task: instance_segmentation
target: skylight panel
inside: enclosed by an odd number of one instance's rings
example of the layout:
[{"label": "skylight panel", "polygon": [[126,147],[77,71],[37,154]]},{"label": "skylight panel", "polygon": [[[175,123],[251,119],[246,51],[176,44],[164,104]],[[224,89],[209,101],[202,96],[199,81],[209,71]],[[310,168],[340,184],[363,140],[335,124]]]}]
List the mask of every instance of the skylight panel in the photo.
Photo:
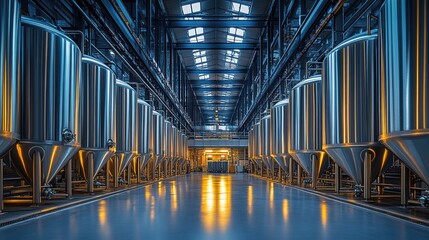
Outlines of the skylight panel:
[{"label": "skylight panel", "polygon": [[209,74],[199,74],[199,78],[200,80],[209,79]]},{"label": "skylight panel", "polygon": [[193,28],[188,30],[188,34],[191,38],[192,37],[196,35],[202,35],[204,33],[204,29],[200,27],[196,27],[198,28]]},{"label": "skylight panel", "polygon": [[185,15],[193,13],[196,13],[201,11],[201,7],[200,2],[197,2],[195,3],[182,5],[182,10]]},{"label": "skylight panel", "polygon": [[250,6],[248,5],[243,4],[235,2],[232,2],[232,11],[245,14],[249,14],[250,12]]},{"label": "skylight panel", "polygon": [[235,37],[233,35],[229,35],[228,33],[227,37],[227,41],[230,42],[234,42]]},{"label": "skylight panel", "polygon": [[243,37],[245,32],[244,30],[240,29],[236,29],[236,35]]}]

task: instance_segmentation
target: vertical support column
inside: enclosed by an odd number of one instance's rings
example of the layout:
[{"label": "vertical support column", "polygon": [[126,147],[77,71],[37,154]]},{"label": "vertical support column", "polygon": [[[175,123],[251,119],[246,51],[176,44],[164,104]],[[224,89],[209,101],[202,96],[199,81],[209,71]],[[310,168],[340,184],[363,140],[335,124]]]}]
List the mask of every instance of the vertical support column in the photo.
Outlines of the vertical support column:
[{"label": "vertical support column", "polygon": [[118,187],[118,179],[119,175],[118,170],[118,158],[116,155],[113,159],[114,162],[113,167],[114,168],[113,171],[113,187],[116,188]]},{"label": "vertical support column", "polygon": [[409,170],[404,163],[401,163],[401,205],[405,207],[406,206],[408,205],[409,194],[410,188],[410,172]]},{"label": "vertical support column", "polygon": [[131,162],[129,165],[128,163],[127,172],[127,185],[130,186],[131,184],[132,167],[132,166]]},{"label": "vertical support column", "polygon": [[337,163],[335,163],[335,193],[339,194],[340,193],[341,185],[341,180],[342,176],[341,169]]},{"label": "vertical support column", "polygon": [[297,181],[297,185],[300,186],[301,186],[302,180],[302,169],[300,165],[298,163],[297,170],[298,168]]},{"label": "vertical support column", "polygon": [[162,164],[160,164],[162,163],[158,164],[158,180],[162,179],[161,178],[161,168]]},{"label": "vertical support column", "polygon": [[3,160],[4,159],[0,158],[0,213],[3,212],[4,208],[3,197],[4,192],[3,194],[4,185],[3,181],[4,177],[3,168]]},{"label": "vertical support column", "polygon": [[88,193],[93,193],[94,191],[94,157],[93,153],[88,153],[87,156],[87,166],[88,170],[87,175],[87,189]]},{"label": "vertical support column", "polygon": [[69,160],[66,166],[65,172],[66,178],[66,188],[67,198],[70,199],[72,198],[72,165],[73,161],[71,160]]},{"label": "vertical support column", "polygon": [[110,161],[109,163],[110,159],[105,166],[105,186],[106,190],[110,188],[110,174],[109,176],[110,172],[109,174],[110,168]]},{"label": "vertical support column", "polygon": [[311,157],[312,167],[312,187],[313,189],[317,189],[317,182],[318,174],[319,160],[315,154],[314,153]]},{"label": "vertical support column", "polygon": [[280,165],[279,168],[278,175],[279,177],[278,178],[280,182],[283,182],[282,175],[282,169]]},{"label": "vertical support column", "polygon": [[364,200],[370,200],[371,196],[371,156],[369,151],[365,151],[364,156]]},{"label": "vertical support column", "polygon": [[32,189],[33,193],[32,200],[32,204],[35,206],[39,206],[41,203],[41,187],[42,182],[41,175],[41,163],[42,161],[40,152],[36,150],[32,153],[33,167],[33,184]]}]

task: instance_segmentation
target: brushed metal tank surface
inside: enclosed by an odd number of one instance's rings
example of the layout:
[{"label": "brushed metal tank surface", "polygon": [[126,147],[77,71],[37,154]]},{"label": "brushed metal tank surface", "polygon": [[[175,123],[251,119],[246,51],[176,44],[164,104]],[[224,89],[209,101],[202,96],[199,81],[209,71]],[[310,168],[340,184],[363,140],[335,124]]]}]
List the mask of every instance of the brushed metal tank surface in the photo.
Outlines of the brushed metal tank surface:
[{"label": "brushed metal tank surface", "polygon": [[21,84],[21,79],[19,74],[21,41],[20,36],[20,5],[18,0],[2,0],[0,3],[0,75],[1,78],[0,83],[0,115],[0,155],[2,155],[11,148],[20,137],[21,92],[20,90]]},{"label": "brushed metal tank surface", "polygon": [[289,151],[291,155],[303,168],[307,172],[311,175],[312,173],[312,156],[315,155],[318,160],[318,168],[317,177],[327,168],[328,164],[326,160],[325,154],[322,149],[322,83],[321,76],[316,76],[311,78],[303,80],[292,88],[290,100],[290,147]]},{"label": "brushed metal tank surface", "polygon": [[271,155],[279,165],[284,171],[288,172],[289,166],[289,156],[290,158],[288,147],[289,149],[289,99],[284,99],[274,105],[270,110],[271,119],[270,138]]},{"label": "brushed metal tank surface", "polygon": [[153,152],[154,167],[156,168],[164,157],[164,118],[159,112],[155,111],[153,111],[153,115],[151,139],[151,148]]},{"label": "brushed metal tank surface", "polygon": [[253,146],[254,152],[253,150],[254,156],[254,162],[260,167],[262,167],[262,163],[263,161],[261,157],[261,135],[260,126],[260,122],[257,122],[253,127],[254,132],[253,139]]},{"label": "brushed metal tank surface", "polygon": [[164,161],[168,162],[171,161],[171,160],[173,156],[172,147],[171,143],[172,144],[171,140],[172,138],[172,130],[173,132],[172,124],[170,121],[166,120],[164,122],[164,142],[165,156]]},{"label": "brushed metal tank surface", "polygon": [[150,147],[151,133],[153,125],[152,123],[153,117],[153,110],[152,106],[148,103],[138,98],[137,105],[137,152],[141,158],[139,167],[142,168],[146,166],[149,161],[150,155]]},{"label": "brushed metal tank surface", "polygon": [[178,156],[179,147],[178,146],[178,139],[177,141],[178,135],[178,131],[177,127],[173,125],[172,127],[171,144],[172,158],[171,163],[174,164],[176,163]]},{"label": "brushed metal tank surface", "polygon": [[93,154],[93,176],[95,176],[103,166],[107,163],[109,158],[114,154],[115,150],[114,145],[116,141],[115,107],[116,105],[115,96],[115,91],[116,77],[113,71],[103,63],[93,57],[87,56],[82,57],[82,83],[80,99],[81,117],[81,124],[82,128],[81,135],[81,148],[78,153],[78,156],[84,178],[87,179],[88,171],[88,167],[87,160],[88,154]]},{"label": "brushed metal tank surface", "polygon": [[22,17],[21,21],[22,33],[21,64],[22,90],[21,140],[11,152],[13,164],[17,171],[27,182],[32,183],[33,170],[32,157],[34,149],[42,154],[42,184],[47,184],[78,150],[80,146],[80,138],[81,134],[79,125],[80,109],[81,67],[82,56],[78,46],[68,37],[54,26],[43,21]]},{"label": "brushed metal tank surface", "polygon": [[[135,90],[130,85],[123,81],[117,79],[116,82],[116,155],[118,159],[118,171],[119,175],[124,171],[130,162],[137,154],[137,139],[136,135],[137,131],[137,95]],[[110,168],[113,169],[113,164]]]},{"label": "brushed metal tank surface", "polygon": [[[370,151],[374,158],[372,162],[373,173],[379,173],[388,163],[391,158],[386,153],[386,149],[380,146],[378,141],[379,129],[379,93],[378,34],[362,34],[353,37],[334,48],[325,58],[323,64],[323,113],[324,129],[323,136],[323,149],[359,184],[363,184],[363,151]],[[373,175],[372,181],[377,176]]]},{"label": "brushed metal tank surface", "polygon": [[429,39],[427,35],[429,31],[429,2],[425,0],[408,1],[404,0],[386,0],[380,12],[380,20],[381,84],[381,132],[380,141],[386,146],[429,185],[429,100]]},{"label": "brushed metal tank surface", "polygon": [[268,115],[264,117],[263,117],[260,122],[260,128],[261,144],[260,142],[261,147],[260,156],[263,160],[265,165],[269,167],[271,170],[272,164],[270,150],[271,150],[270,145],[270,129],[271,117],[272,116]]},{"label": "brushed metal tank surface", "polygon": [[253,129],[250,129],[248,133],[248,158],[249,160],[253,160]]}]

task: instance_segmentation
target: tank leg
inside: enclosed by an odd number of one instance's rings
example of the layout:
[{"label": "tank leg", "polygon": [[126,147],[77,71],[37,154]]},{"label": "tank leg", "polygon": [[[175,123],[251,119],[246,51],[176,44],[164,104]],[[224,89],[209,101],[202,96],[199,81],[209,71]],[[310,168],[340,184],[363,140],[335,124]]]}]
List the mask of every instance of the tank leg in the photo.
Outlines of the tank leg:
[{"label": "tank leg", "polygon": [[113,182],[114,188],[117,188],[118,186],[118,160],[116,156],[115,156],[113,160],[114,161],[113,168],[114,168],[113,171]]},{"label": "tank leg", "polygon": [[293,185],[293,159],[291,158],[289,158],[289,184]]},{"label": "tank leg", "polygon": [[371,198],[371,157],[369,152],[367,151],[365,151],[364,156],[364,200],[370,200]]},{"label": "tank leg", "polygon": [[407,206],[408,204],[409,195],[410,183],[409,175],[410,171],[409,170],[404,163],[401,163],[401,205],[403,206]]},{"label": "tank leg", "polygon": [[4,176],[3,169],[3,159],[0,159],[0,213],[3,212],[4,208],[3,197],[3,186],[4,188],[3,180]]},{"label": "tank leg", "polygon": [[302,169],[300,165],[298,164],[297,170],[298,168],[297,181],[297,185],[300,186],[301,186],[302,180]]},{"label": "tank leg", "polygon": [[313,189],[317,189],[317,184],[318,172],[319,160],[315,154],[314,153],[311,157],[312,165],[312,187]]},{"label": "tank leg", "polygon": [[282,179],[282,169],[279,165],[278,177],[279,175],[278,180],[282,183],[283,182]]},{"label": "tank leg", "polygon": [[105,182],[106,190],[110,188],[110,177],[109,173],[110,169],[110,164],[108,161],[107,164],[105,166]]},{"label": "tank leg", "polygon": [[140,183],[141,173],[141,168],[140,168],[142,160],[141,157],[137,157],[136,162],[137,160],[137,165],[136,163],[137,167],[136,171],[137,173],[137,178],[136,183],[138,184]]},{"label": "tank leg", "polygon": [[342,172],[341,174],[341,169],[337,163],[335,163],[335,191],[338,195],[340,193],[341,185],[341,178]]},{"label": "tank leg", "polygon": [[132,165],[130,164],[128,164],[127,171],[127,185],[130,186],[131,184],[131,177]]},{"label": "tank leg", "polygon": [[32,188],[33,192],[32,202],[33,206],[39,206],[41,203],[41,176],[41,161],[42,161],[40,152],[38,151],[34,151],[32,155],[33,165],[33,184]]},{"label": "tank leg", "polygon": [[93,193],[94,191],[94,175],[93,177],[94,169],[94,158],[93,154],[89,153],[87,156],[88,171],[87,174],[87,189],[88,193]]},{"label": "tank leg", "polygon": [[72,160],[69,160],[69,161],[66,166],[66,185],[67,198],[70,199],[72,198]]}]

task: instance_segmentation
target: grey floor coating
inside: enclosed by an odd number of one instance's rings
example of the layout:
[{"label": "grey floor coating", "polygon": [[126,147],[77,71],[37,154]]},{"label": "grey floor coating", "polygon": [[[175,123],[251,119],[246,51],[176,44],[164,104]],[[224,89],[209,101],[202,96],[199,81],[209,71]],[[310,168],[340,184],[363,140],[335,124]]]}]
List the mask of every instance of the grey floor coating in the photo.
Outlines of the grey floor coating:
[{"label": "grey floor coating", "polygon": [[76,207],[59,211],[12,225],[0,228],[0,239],[115,239],[320,239],[429,239],[429,228],[357,206],[330,199],[293,188],[270,182],[244,174],[216,175],[195,173],[185,176],[174,178],[143,187],[113,195],[107,198]]}]

